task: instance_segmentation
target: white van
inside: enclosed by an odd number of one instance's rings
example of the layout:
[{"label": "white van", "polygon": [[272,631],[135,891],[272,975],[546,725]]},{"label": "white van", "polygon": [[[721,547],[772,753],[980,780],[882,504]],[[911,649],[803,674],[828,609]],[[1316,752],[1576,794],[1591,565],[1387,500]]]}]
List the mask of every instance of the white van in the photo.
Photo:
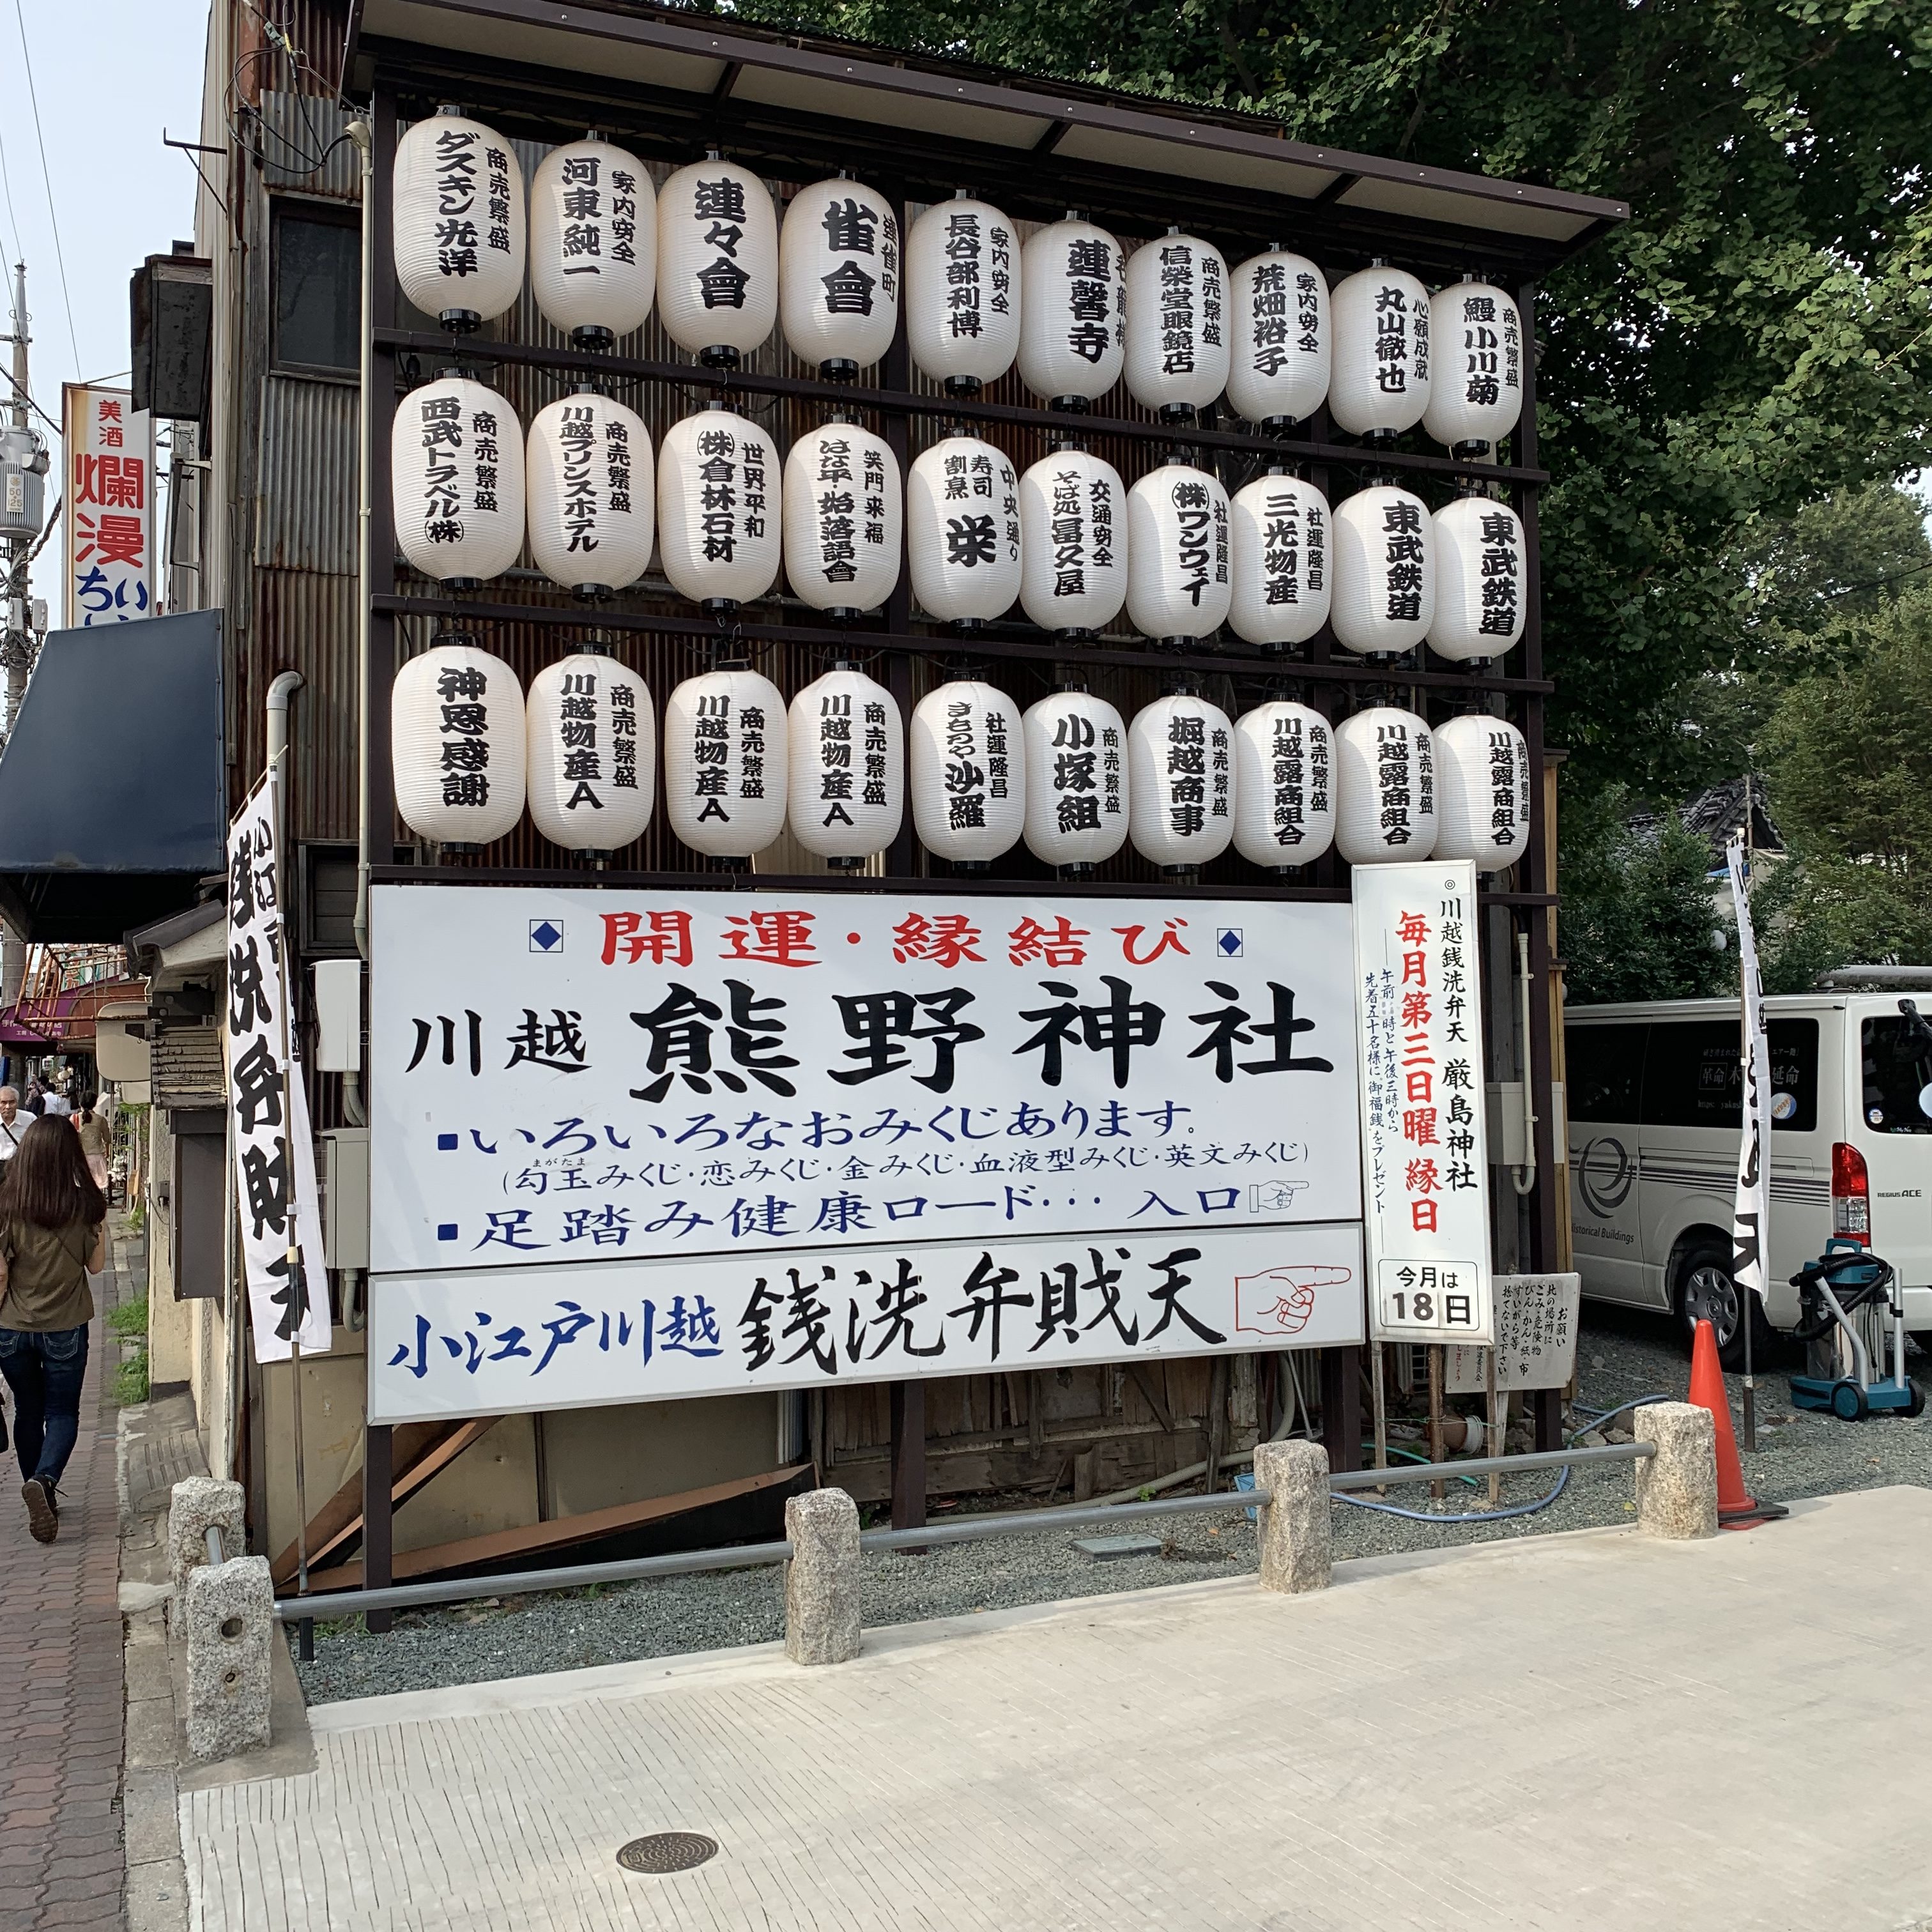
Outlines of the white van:
[{"label": "white van", "polygon": [[[1688,1341],[1696,1318],[1712,1320],[1726,1366],[1738,1366],[1743,1351],[1738,1296],[1728,1270],[1741,1126],[1740,1017],[1735,999],[1574,1007],[1565,1012],[1566,1090],[1574,1264],[1586,1297],[1673,1312]],[[1932,1347],[1932,970],[1852,968],[1824,982],[1825,991],[1766,1000],[1772,1074],[1771,1236],[1765,1314],[1772,1327],[1790,1330],[1799,1319],[1798,1295],[1790,1278],[1835,1234],[1865,1238],[1898,1273],[1907,1326],[1922,1346]]]}]

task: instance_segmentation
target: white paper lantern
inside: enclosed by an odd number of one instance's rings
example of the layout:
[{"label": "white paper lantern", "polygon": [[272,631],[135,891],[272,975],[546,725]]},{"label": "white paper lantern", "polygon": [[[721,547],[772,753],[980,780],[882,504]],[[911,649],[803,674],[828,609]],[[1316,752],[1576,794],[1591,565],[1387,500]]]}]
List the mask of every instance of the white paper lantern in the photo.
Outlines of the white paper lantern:
[{"label": "white paper lantern", "polygon": [[1483,495],[1472,494],[1459,498],[1434,514],[1432,547],[1434,553],[1435,605],[1428,641],[1438,656],[1458,662],[1502,657],[1522,638],[1526,620],[1526,548],[1522,523],[1510,506]]},{"label": "white paper lantern", "polygon": [[404,662],[392,686],[392,762],[395,806],[405,822],[423,838],[446,844],[486,845],[511,832],[522,816],[525,800],[526,733],[523,693],[515,674],[502,659],[468,644],[442,644]]},{"label": "white paper lantern", "polygon": [[1342,857],[1352,865],[1426,859],[1434,850],[1438,826],[1435,754],[1430,728],[1417,714],[1396,707],[1379,705],[1356,712],[1334,727],[1334,763],[1337,801],[1335,844]]},{"label": "white paper lantern", "polygon": [[1392,484],[1371,487],[1341,501],[1331,515],[1332,620],[1336,638],[1349,651],[1396,655],[1412,650],[1427,634],[1436,611],[1432,514],[1418,497]]},{"label": "white paper lantern", "polygon": [[1229,620],[1238,635],[1251,643],[1270,647],[1304,642],[1315,636],[1330,616],[1332,586],[1329,566],[1330,512],[1326,496],[1312,484],[1282,472],[1254,479],[1235,495],[1231,503],[1232,578]]},{"label": "white paper lantern", "polygon": [[714,156],[674,172],[658,195],[657,297],[660,320],[670,338],[709,367],[729,368],[761,346],[770,334],[777,314],[778,291],[777,221],[770,190],[755,173]]},{"label": "white paper lantern", "polygon": [[1228,274],[1225,260],[1211,244],[1175,230],[1136,250],[1128,259],[1126,272],[1127,323],[1124,370],[1129,391],[1141,404],[1171,419],[1186,418],[1218,398],[1228,382],[1230,366],[1228,310]]},{"label": "white paper lantern", "polygon": [[1194,640],[1210,637],[1226,621],[1230,608],[1232,576],[1229,506],[1227,495],[1216,477],[1186,464],[1174,461],[1147,473],[1129,491],[1128,614],[1135,628],[1150,639]]},{"label": "white paper lantern", "polygon": [[474,379],[452,370],[410,393],[397,404],[392,431],[392,486],[396,541],[410,564],[423,574],[457,587],[473,586],[510,568],[521,551],[525,532],[525,452],[522,428],[506,399]]},{"label": "white paper lantern", "polygon": [[667,431],[658,455],[658,533],[660,566],[675,590],[708,609],[722,610],[764,596],[776,580],[782,556],[783,476],[772,438],[764,429],[718,404],[696,415],[681,418]]},{"label": "white paper lantern", "polygon": [[1036,626],[1059,633],[1090,633],[1102,630],[1118,615],[1127,594],[1129,541],[1126,489],[1114,466],[1089,452],[1069,447],[1039,460],[1019,478],[1022,563],[1021,596],[1026,615]]},{"label": "white paper lantern", "polygon": [[900,239],[897,216],[884,196],[855,181],[842,178],[820,182],[798,191],[787,210],[780,237],[780,311],[785,339],[793,353],[829,378],[855,378],[861,369],[878,362],[890,344],[897,326]]},{"label": "white paper lantern", "polygon": [[537,831],[554,844],[574,851],[611,852],[632,844],[648,826],[655,799],[656,727],[652,699],[642,679],[609,655],[582,652],[547,666],[533,680],[526,701],[526,793],[530,816]]},{"label": "white paper lantern", "polygon": [[1120,378],[1125,353],[1125,258],[1118,242],[1106,231],[1072,214],[1035,232],[1022,249],[1022,293],[1018,368],[1023,384],[1033,393],[1057,405],[1079,406],[1106,394]]},{"label": "white paper lantern", "polygon": [[1025,818],[1025,758],[1020,713],[1005,693],[985,682],[961,680],[933,689],[915,708],[910,724],[908,776],[916,836],[929,852],[962,866],[979,866],[1005,854],[1021,838]]},{"label": "white paper lantern", "polygon": [[1418,278],[1401,270],[1372,266],[1348,278],[1334,289],[1332,296],[1333,350],[1328,399],[1331,417],[1336,427],[1352,435],[1394,434],[1421,422],[1431,394],[1431,313],[1428,294]]},{"label": "white paper lantern", "polygon": [[1334,748],[1331,728],[1321,714],[1304,704],[1284,699],[1269,701],[1244,714],[1234,724],[1236,813],[1234,843],[1240,856],[1265,868],[1283,869],[1307,864],[1328,852],[1334,837]]},{"label": "white paper lantern", "polygon": [[1127,840],[1130,823],[1126,728],[1116,707],[1084,689],[1064,688],[1029,707],[1022,720],[1026,769],[1024,838],[1034,857],[1071,873],[1084,873],[1114,856]]},{"label": "white paper lantern", "polygon": [[1329,296],[1324,277],[1317,265],[1303,256],[1275,249],[1242,262],[1233,272],[1230,297],[1231,344],[1227,392],[1230,404],[1244,419],[1272,428],[1284,428],[1314,415],[1328,395],[1330,380],[1331,332]]},{"label": "white paper lantern", "polygon": [[1504,719],[1481,713],[1468,713],[1449,719],[1434,732],[1439,826],[1432,856],[1474,861],[1478,872],[1500,872],[1519,861],[1528,848],[1531,798],[1529,763],[1526,742],[1519,730]]},{"label": "white paper lantern", "polygon": [[920,370],[955,394],[970,394],[1005,374],[1015,360],[1020,339],[1021,295],[1017,234],[1012,222],[999,210],[961,191],[952,201],[933,204],[914,222],[907,235],[904,266],[907,337],[911,359]]},{"label": "white paper lantern", "polygon": [[1004,616],[1019,593],[1022,581],[1022,528],[1018,481],[1011,460],[994,446],[974,436],[957,436],[944,439],[924,451],[910,465],[907,493],[907,548],[914,594],[922,609],[936,620],[963,624],[981,622]]},{"label": "white paper lantern", "polygon": [[582,347],[602,347],[640,327],[650,313],[655,293],[657,231],[655,192],[647,170],[634,155],[596,135],[553,149],[539,166],[531,183],[530,268],[532,293],[544,317]]},{"label": "white paper lantern", "polygon": [[1429,435],[1460,455],[1480,455],[1491,451],[1514,429],[1520,415],[1522,399],[1522,332],[1517,305],[1502,290],[1470,280],[1444,289],[1431,298],[1431,344],[1434,364],[1424,425]]},{"label": "white paper lantern", "polygon": [[872,610],[884,602],[898,583],[903,526],[903,496],[898,461],[884,440],[858,424],[834,422],[807,432],[794,442],[784,470],[784,559],[787,577],[795,593],[808,606],[828,613]]},{"label": "white paper lantern", "polygon": [[1232,841],[1235,823],[1236,782],[1232,728],[1224,712],[1196,694],[1178,692],[1159,699],[1137,713],[1129,730],[1130,829],[1134,847],[1143,856],[1170,871],[1192,871],[1222,854]]},{"label": "white paper lantern", "polygon": [[841,665],[828,672],[796,694],[790,707],[788,812],[793,835],[805,849],[842,866],[855,866],[889,846],[899,833],[904,811],[904,727],[897,704],[885,687],[858,670]]},{"label": "white paper lantern", "polygon": [[454,329],[471,329],[510,309],[522,290],[526,249],[526,212],[522,172],[509,140],[447,105],[411,127],[397,143],[392,180],[393,254],[400,291],[416,308]]},{"label": "white paper lantern", "polygon": [[789,741],[784,700],[775,684],[748,667],[719,668],[685,680],[674,689],[664,707],[664,778],[667,817],[677,838],[693,850],[721,859],[746,860],[773,843],[784,828],[789,766]]},{"label": "white paper lantern", "polygon": [[532,561],[554,582],[584,595],[604,595],[634,582],[648,568],[652,548],[655,484],[651,441],[644,422],[626,406],[589,388],[546,405],[530,424],[527,446],[528,524]]}]

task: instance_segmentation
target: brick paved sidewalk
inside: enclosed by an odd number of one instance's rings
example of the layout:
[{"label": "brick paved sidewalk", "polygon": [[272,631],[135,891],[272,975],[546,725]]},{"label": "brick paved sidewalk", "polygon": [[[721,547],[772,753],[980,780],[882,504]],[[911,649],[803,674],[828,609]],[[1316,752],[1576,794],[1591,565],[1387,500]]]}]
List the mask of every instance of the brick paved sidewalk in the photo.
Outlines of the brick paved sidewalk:
[{"label": "brick paved sidewalk", "polygon": [[110,1341],[98,1316],[94,1323],[79,1441],[62,1486],[59,1539],[46,1547],[32,1540],[19,1496],[20,1472],[10,1445],[0,1469],[0,1932],[120,1927],[124,1868],[120,1790],[123,1715],[122,1623],[118,1605],[118,1538],[116,1488],[116,1407],[109,1395]]}]

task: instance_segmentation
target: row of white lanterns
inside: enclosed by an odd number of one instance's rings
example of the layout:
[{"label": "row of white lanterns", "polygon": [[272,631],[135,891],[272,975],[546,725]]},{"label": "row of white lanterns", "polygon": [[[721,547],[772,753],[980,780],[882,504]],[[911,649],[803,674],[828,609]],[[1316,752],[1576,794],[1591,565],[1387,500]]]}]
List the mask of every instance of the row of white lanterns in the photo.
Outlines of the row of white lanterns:
[{"label": "row of white lanterns", "polygon": [[452,107],[414,124],[399,142],[394,178],[394,248],[400,286],[415,306],[454,326],[471,327],[508,310],[521,292],[527,256],[533,296],[545,318],[583,344],[607,344],[641,326],[655,305],[672,340],[712,367],[730,367],[763,344],[778,322],[792,351],[830,378],[852,377],[883,356],[896,330],[902,279],[910,355],[926,375],[968,392],[1017,367],[1028,389],[1056,406],[1084,408],[1121,378],[1142,405],[1183,418],[1226,395],[1240,417],[1275,428],[1307,418],[1326,400],[1335,425],[1351,435],[1391,436],[1417,426],[1460,454],[1492,450],[1519,420],[1525,376],[1520,315],[1503,290],[1469,280],[1431,294],[1412,274],[1378,264],[1348,277],[1332,291],[1313,261],[1276,248],[1231,268],[1211,244],[1174,230],[1127,254],[1113,236],[1075,214],[1039,229],[1021,246],[1016,224],[998,208],[964,194],[926,208],[903,238],[894,207],[874,190],[842,176],[800,189],[778,224],[770,189],[751,171],[716,157],[678,170],[656,194],[645,164],[619,146],[593,136],[551,150],[538,169],[527,202],[512,143]]},{"label": "row of white lanterns", "polygon": [[[1498,872],[1521,858],[1528,838],[1530,770],[1524,739],[1507,721],[1472,712],[1433,728],[1409,710],[1372,704],[1333,726],[1306,704],[1281,698],[1234,719],[1191,692],[1164,696],[1125,722],[1114,706],[1083,688],[1064,688],[1021,713],[1004,693],[981,681],[956,680],[929,692],[913,711],[908,747],[898,705],[886,688],[860,670],[840,665],[785,700],[770,680],[748,668],[723,668],[684,680],[670,694],[663,723],[664,798],[673,832],[688,848],[722,859],[747,860],[790,829],[805,850],[839,865],[856,866],[889,847],[900,832],[908,790],[916,836],[932,853],[970,868],[996,860],[1020,842],[1046,864],[1087,868],[1113,856],[1126,844],[1161,867],[1190,872],[1233,848],[1270,870],[1300,866],[1335,848],[1352,865],[1444,856]],[[586,650],[548,666],[524,694],[508,664],[472,644],[440,644],[404,663],[392,688],[392,755],[398,808],[416,833],[434,842],[482,846],[507,834],[527,808],[539,833],[566,850],[607,853],[632,844],[649,825],[655,800],[656,728],[652,696],[640,678],[611,656]]]},{"label": "row of white lanterns", "polygon": [[1329,620],[1346,650],[1400,654],[1427,640],[1438,656],[1460,662],[1502,657],[1523,634],[1527,578],[1524,526],[1506,503],[1471,493],[1434,512],[1406,489],[1378,484],[1330,506],[1322,490],[1284,471],[1258,477],[1231,497],[1216,476],[1178,459],[1153,469],[1129,488],[1104,459],[1071,447],[1043,458],[1022,474],[995,446],[966,434],[945,436],[915,458],[903,488],[897,458],[884,440],[855,422],[832,422],[801,434],[781,466],[770,433],[719,404],[673,424],[656,459],[644,422],[624,404],[590,389],[549,404],[525,436],[506,399],[472,377],[450,373],[411,392],[394,418],[392,463],[395,528],[405,557],[426,575],[458,584],[480,583],[512,567],[526,536],[536,566],[557,584],[590,595],[621,590],[644,574],[657,547],[664,574],[680,595],[718,610],[765,596],[783,565],[793,592],[810,608],[842,617],[878,608],[898,584],[903,538],[914,596],[932,617],[966,626],[1003,616],[1017,600],[1032,622],[1055,632],[1097,632],[1122,610],[1144,636],[1182,644],[1210,637],[1226,623],[1250,644],[1272,647],[1306,642]]}]

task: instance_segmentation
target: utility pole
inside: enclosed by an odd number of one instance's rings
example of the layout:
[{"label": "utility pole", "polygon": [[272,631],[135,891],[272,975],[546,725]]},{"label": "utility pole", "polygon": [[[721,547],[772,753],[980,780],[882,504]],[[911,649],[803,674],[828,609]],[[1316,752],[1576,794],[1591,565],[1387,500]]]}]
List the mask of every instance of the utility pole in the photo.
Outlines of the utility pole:
[{"label": "utility pole", "polygon": [[[32,535],[16,532],[5,538],[4,630],[0,635],[0,665],[4,665],[5,731],[10,736],[38,648],[29,579],[29,558],[37,538]],[[13,284],[10,334],[12,380],[8,419],[12,429],[24,436],[32,434],[28,403],[28,327],[24,261],[15,264]],[[0,936],[0,1004],[10,1005],[19,999],[24,972],[26,947],[23,939],[8,926]]]}]

